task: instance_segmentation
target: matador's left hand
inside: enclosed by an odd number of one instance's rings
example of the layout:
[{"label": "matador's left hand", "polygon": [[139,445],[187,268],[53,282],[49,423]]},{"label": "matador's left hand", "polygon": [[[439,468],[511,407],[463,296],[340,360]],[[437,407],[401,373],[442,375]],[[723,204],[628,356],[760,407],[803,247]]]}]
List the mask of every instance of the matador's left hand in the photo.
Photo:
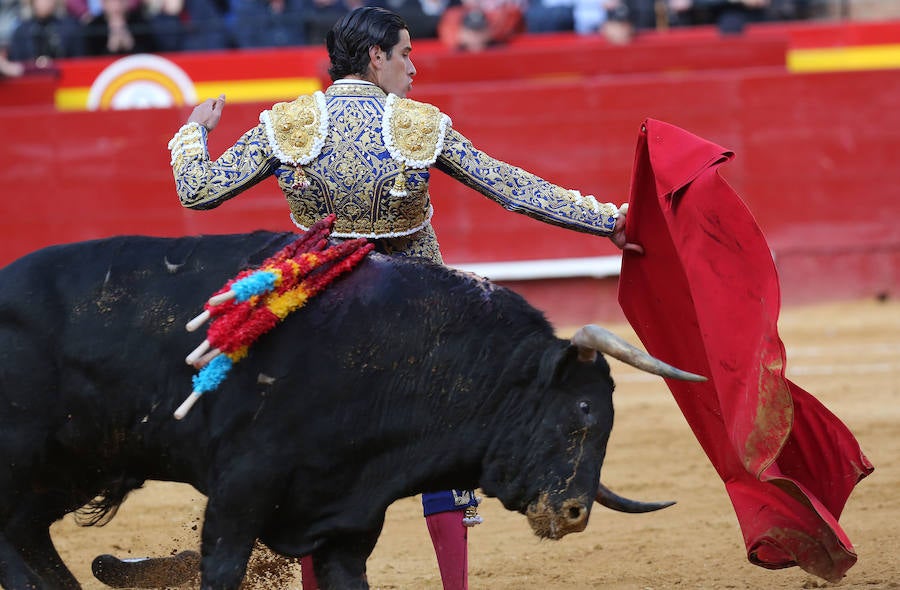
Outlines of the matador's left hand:
[{"label": "matador's left hand", "polygon": [[218,124],[221,118],[223,109],[225,105],[225,96],[224,94],[215,99],[208,99],[196,106],[193,110],[187,121],[188,123],[195,122],[205,127],[208,131],[212,131]]}]

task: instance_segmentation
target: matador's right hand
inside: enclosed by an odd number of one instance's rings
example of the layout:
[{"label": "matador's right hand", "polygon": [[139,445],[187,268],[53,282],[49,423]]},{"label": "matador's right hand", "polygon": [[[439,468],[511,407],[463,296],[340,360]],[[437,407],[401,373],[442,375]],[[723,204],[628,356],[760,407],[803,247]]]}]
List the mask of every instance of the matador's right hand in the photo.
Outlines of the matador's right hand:
[{"label": "matador's right hand", "polygon": [[225,95],[223,94],[215,99],[208,99],[196,106],[187,121],[188,123],[195,122],[205,127],[208,131],[212,131],[218,124],[221,118],[225,103]]},{"label": "matador's right hand", "polygon": [[625,221],[628,210],[628,204],[624,203],[619,209],[613,234],[609,236],[611,240],[616,246],[622,250],[630,251],[640,255],[644,255],[644,248],[639,244],[627,242],[625,231]]}]

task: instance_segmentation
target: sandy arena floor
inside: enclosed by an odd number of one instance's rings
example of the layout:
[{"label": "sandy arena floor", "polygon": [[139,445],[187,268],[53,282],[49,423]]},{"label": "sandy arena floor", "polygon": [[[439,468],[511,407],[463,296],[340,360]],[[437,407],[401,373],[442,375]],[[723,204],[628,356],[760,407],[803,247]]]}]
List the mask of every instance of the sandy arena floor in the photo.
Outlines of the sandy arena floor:
[{"label": "sandy arena floor", "polygon": [[[604,482],[618,493],[642,500],[678,500],[675,506],[661,512],[642,515],[619,514],[595,505],[588,529],[557,542],[537,540],[523,516],[505,511],[496,500],[486,499],[480,510],[486,522],[470,531],[470,586],[474,589],[509,590],[536,588],[651,590],[670,589],[765,589],[836,588],[873,590],[900,587],[900,302],[863,301],[783,310],[778,328],[787,349],[787,374],[793,381],[816,396],[851,428],[876,469],[853,493],[840,522],[856,547],[860,559],[841,584],[829,584],[796,568],[771,572],[748,563],[738,525],[723,486],[691,433],[661,379],[643,375],[614,361],[613,371],[617,381],[617,419],[604,469]],[[78,528],[69,517],[51,530],[62,555],[87,590],[105,589],[90,573],[90,562],[97,554],[114,553],[124,557],[168,554],[197,545],[205,499],[185,485],[153,482],[131,496],[111,523],[101,528]],[[369,562],[369,579],[374,589],[441,589],[438,573],[417,497],[396,502],[388,511],[386,528]],[[253,588],[299,587],[299,579],[283,581],[255,582]],[[636,342],[628,326],[616,325],[611,328]]]}]

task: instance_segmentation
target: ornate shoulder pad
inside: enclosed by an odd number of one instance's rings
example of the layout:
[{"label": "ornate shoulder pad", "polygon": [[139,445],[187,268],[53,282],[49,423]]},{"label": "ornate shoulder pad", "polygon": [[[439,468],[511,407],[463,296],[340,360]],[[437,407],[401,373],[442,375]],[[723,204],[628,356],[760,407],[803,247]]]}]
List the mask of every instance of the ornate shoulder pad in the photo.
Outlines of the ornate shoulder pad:
[{"label": "ornate shoulder pad", "polygon": [[398,97],[393,94],[388,94],[382,124],[383,139],[392,157],[411,168],[426,168],[434,164],[443,147],[446,132],[452,125],[450,118],[433,105]]},{"label": "ornate shoulder pad", "polygon": [[271,110],[263,111],[260,115],[260,121],[265,127],[268,140],[276,157],[283,163],[296,166],[307,164],[319,155],[328,133],[328,113],[324,93],[317,91],[311,95],[303,95],[291,102],[276,103]]}]

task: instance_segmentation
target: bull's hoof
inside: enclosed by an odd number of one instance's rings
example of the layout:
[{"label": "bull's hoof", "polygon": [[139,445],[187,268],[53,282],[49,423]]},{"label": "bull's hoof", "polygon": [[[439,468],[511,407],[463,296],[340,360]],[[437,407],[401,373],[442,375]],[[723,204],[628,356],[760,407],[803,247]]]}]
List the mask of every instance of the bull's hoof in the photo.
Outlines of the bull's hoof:
[{"label": "bull's hoof", "polygon": [[96,579],[108,586],[116,588],[161,588],[179,586],[188,582],[199,574],[200,554],[194,551],[184,551],[169,557],[124,559],[108,554],[97,556],[92,563],[92,572]]}]

